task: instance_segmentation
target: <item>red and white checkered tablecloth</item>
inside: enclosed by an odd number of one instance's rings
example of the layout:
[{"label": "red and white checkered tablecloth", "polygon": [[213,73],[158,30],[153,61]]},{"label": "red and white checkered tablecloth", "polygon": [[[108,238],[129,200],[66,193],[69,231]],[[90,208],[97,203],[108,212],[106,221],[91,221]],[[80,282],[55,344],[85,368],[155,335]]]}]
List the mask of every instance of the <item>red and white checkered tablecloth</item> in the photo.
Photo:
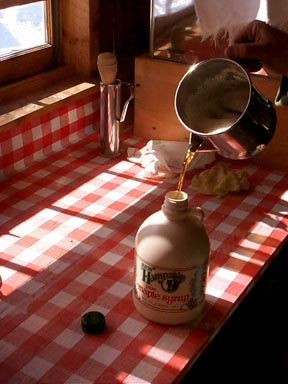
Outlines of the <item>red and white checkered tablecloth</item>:
[{"label": "red and white checkered tablecloth", "polygon": [[[147,321],[137,313],[132,303],[134,236],[139,226],[146,217],[160,208],[166,191],[176,188],[177,180],[164,180],[142,179],[140,166],[128,161],[125,154],[121,158],[109,159],[99,156],[98,142],[90,138],[82,142],[1,181],[0,198],[1,259],[0,350],[0,383],[110,383],[152,383],[163,384],[178,382],[244,297],[271,260],[287,235],[288,219],[288,176],[278,171],[262,168],[245,161],[232,163],[232,167],[245,167],[254,188],[248,193],[232,194],[223,199],[202,195],[191,188],[189,177],[185,180],[184,189],[190,196],[191,204],[201,206],[205,213],[204,223],[210,237],[211,247],[210,273],[207,290],[207,302],[200,325],[164,326]],[[103,334],[91,336],[83,333],[80,326],[81,315],[90,310],[100,310],[106,317],[107,326]],[[135,138],[127,138],[124,145],[142,147],[145,143]]]}]

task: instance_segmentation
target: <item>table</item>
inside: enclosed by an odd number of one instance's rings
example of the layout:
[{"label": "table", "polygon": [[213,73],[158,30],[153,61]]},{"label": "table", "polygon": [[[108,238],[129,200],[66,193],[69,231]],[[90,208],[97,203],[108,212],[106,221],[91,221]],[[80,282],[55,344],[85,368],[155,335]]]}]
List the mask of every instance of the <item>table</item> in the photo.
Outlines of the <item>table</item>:
[{"label": "table", "polygon": [[[1,264],[0,343],[0,383],[152,383],[163,384],[179,382],[255,284],[263,272],[276,256],[287,235],[288,217],[288,198],[287,175],[279,171],[254,165],[246,161],[231,161],[231,167],[245,167],[252,183],[252,190],[248,193],[231,194],[224,199],[200,194],[190,187],[191,177],[186,177],[183,189],[188,193],[191,204],[201,206],[205,213],[204,223],[211,242],[210,268],[205,309],[198,325],[165,326],[146,321],[135,309],[132,302],[134,243],[135,233],[145,218],[160,208],[166,192],[176,187],[177,179],[143,179],[141,166],[127,160],[125,152],[120,158],[108,159],[100,156],[97,136],[91,136],[77,144],[1,181],[0,198],[0,237]],[[82,332],[80,324],[81,315],[90,310],[99,310],[106,316],[107,328],[99,335],[87,335]],[[127,135],[122,146],[142,147],[146,144],[143,140]]]}]

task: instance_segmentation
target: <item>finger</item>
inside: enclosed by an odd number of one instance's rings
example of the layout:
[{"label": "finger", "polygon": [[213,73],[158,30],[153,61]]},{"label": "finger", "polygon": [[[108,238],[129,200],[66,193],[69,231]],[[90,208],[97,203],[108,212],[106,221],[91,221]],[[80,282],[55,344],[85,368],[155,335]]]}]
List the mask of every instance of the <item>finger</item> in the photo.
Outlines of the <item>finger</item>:
[{"label": "finger", "polygon": [[237,44],[226,48],[225,53],[227,57],[236,61],[241,65],[248,71],[251,72],[255,72],[259,71],[262,67],[261,60],[258,58],[256,46],[255,44]]},{"label": "finger", "polygon": [[267,24],[263,22],[258,20],[254,20],[248,24],[244,27],[233,33],[231,35],[229,39],[229,44],[232,45],[238,43],[243,43],[256,42],[263,29],[267,27]]},{"label": "finger", "polygon": [[226,48],[225,53],[227,57],[234,59],[242,59],[246,60],[249,59],[261,61],[261,60],[263,56],[263,49],[261,45],[252,43],[248,43],[244,44],[245,43],[241,44],[235,44]]}]

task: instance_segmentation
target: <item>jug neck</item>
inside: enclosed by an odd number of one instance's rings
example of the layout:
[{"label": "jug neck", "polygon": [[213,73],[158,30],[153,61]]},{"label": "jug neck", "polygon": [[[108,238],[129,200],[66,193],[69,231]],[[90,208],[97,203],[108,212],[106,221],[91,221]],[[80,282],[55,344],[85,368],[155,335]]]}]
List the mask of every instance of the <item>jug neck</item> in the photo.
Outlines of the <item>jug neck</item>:
[{"label": "jug neck", "polygon": [[169,191],[165,196],[164,202],[162,206],[162,210],[165,215],[166,215],[168,219],[173,220],[180,220],[187,216],[188,208],[188,194],[182,191]]}]

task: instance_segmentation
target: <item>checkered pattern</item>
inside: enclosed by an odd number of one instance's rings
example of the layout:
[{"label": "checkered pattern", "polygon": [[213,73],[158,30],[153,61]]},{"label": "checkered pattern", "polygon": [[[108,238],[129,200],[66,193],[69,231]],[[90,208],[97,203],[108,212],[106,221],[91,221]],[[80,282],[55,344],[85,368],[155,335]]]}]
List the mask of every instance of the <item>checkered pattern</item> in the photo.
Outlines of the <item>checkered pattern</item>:
[{"label": "checkered pattern", "polygon": [[[190,187],[190,178],[186,177],[184,188],[194,205],[200,205],[205,213],[204,222],[211,241],[210,273],[207,290],[207,303],[200,322],[196,327],[190,324],[172,327],[155,324],[145,320],[135,309],[131,298],[133,283],[134,236],[139,226],[146,217],[160,208],[166,192],[176,186],[177,180],[163,180],[141,179],[141,167],[126,160],[126,155],[116,159],[109,159],[99,156],[98,139],[92,136],[79,143],[2,181],[0,196],[0,225],[1,233],[0,246],[2,259],[1,278],[0,375],[0,383],[110,383],[150,383],[165,384],[178,381],[228,318],[272,259],[276,249],[286,237],[288,222],[288,201],[287,176],[280,172],[261,168],[245,161],[232,163],[232,167],[244,167],[249,174],[254,188],[249,193],[233,194],[223,199],[201,195]],[[91,310],[101,311],[106,317],[107,328],[102,334],[90,336],[83,333],[80,326],[81,314]],[[144,146],[144,141],[126,137],[122,146]]]},{"label": "checkered pattern", "polygon": [[6,131],[1,133],[0,142],[0,177],[9,175],[15,171],[23,170],[33,163],[49,156],[53,153],[57,152],[70,145],[77,142],[84,137],[95,132],[99,125],[99,92],[94,93],[80,100],[73,102],[67,107],[63,107],[55,111],[46,114],[42,116],[37,120],[21,124],[15,128]]}]

